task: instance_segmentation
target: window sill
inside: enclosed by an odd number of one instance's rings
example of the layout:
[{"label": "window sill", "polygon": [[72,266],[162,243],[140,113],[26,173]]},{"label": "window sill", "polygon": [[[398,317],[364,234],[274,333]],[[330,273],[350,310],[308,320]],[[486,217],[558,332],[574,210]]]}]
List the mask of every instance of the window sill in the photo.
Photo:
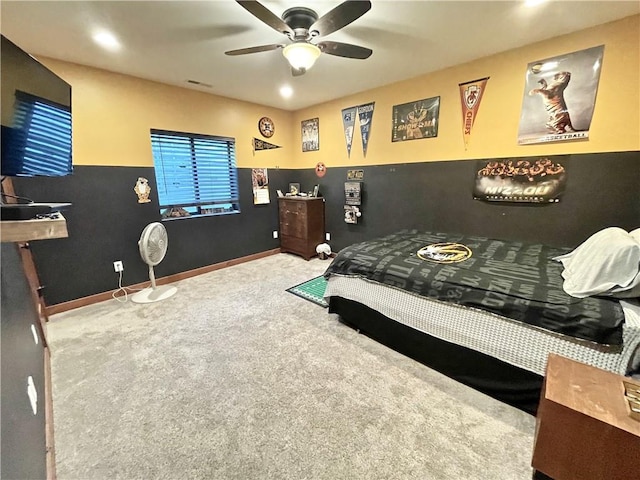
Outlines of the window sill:
[{"label": "window sill", "polygon": [[218,213],[204,214],[200,214],[178,217],[173,217],[161,218],[161,222],[166,222],[180,220],[199,218],[210,217],[217,217],[233,215],[242,213],[239,211],[234,211],[230,212]]}]

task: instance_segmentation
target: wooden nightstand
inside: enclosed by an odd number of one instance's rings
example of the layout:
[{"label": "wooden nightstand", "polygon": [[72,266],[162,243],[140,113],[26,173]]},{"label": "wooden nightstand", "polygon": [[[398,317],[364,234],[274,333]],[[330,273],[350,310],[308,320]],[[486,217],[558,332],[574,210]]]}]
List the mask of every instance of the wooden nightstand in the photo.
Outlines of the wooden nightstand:
[{"label": "wooden nightstand", "polygon": [[532,465],[534,469],[556,480],[636,480],[640,478],[640,422],[631,418],[625,398],[623,380],[632,383],[638,383],[628,378],[552,354],[549,358],[538,412]]}]

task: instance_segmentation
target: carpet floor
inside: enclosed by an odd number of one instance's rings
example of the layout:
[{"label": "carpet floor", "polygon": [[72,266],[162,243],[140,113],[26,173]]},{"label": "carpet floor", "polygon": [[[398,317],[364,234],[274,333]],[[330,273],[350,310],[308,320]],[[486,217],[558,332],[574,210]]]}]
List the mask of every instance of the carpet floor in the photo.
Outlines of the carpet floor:
[{"label": "carpet floor", "polygon": [[53,316],[47,328],[51,350],[57,472],[59,479],[310,479],[530,480],[530,461],[536,419],[458,383],[374,341],[339,322],[336,315],[286,292],[287,288],[322,274],[330,261],[306,261],[294,255],[280,254],[177,282],[178,293],[164,302],[143,305],[111,300]]}]

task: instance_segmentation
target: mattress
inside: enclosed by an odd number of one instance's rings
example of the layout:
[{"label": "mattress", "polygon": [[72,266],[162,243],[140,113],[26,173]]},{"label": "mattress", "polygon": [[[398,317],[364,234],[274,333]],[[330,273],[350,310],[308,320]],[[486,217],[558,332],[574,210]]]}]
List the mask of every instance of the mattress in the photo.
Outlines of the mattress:
[{"label": "mattress", "polygon": [[622,328],[622,345],[606,345],[558,333],[482,310],[432,299],[356,276],[334,274],[329,277],[324,299],[334,296],[340,297],[366,305],[395,321],[439,339],[475,350],[536,374],[544,376],[548,354],[555,353],[606,370],[625,375],[638,371],[640,367],[640,304],[630,301],[620,301],[625,316]]},{"label": "mattress", "polygon": [[556,333],[606,345],[623,345],[622,326],[624,322],[624,313],[617,299],[601,297],[574,298],[562,290],[562,263],[551,260],[567,250],[543,245],[448,233],[421,232],[410,230],[352,245],[341,250],[326,270],[325,279],[335,275],[352,276],[383,284],[427,298],[489,312]]}]

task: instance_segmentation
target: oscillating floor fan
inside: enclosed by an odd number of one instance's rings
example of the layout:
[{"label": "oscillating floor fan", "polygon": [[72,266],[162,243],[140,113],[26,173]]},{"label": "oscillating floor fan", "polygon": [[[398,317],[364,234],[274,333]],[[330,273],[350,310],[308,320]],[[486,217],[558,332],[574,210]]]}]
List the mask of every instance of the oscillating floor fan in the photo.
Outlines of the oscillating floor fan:
[{"label": "oscillating floor fan", "polygon": [[131,300],[136,303],[151,303],[163,300],[169,298],[177,292],[177,287],[169,285],[157,286],[153,267],[159,264],[164,258],[166,254],[168,246],[168,238],[166,230],[163,224],[158,222],[154,222],[145,227],[138,242],[140,254],[144,262],[148,264],[149,268],[149,277],[152,285],[132,295]]}]

